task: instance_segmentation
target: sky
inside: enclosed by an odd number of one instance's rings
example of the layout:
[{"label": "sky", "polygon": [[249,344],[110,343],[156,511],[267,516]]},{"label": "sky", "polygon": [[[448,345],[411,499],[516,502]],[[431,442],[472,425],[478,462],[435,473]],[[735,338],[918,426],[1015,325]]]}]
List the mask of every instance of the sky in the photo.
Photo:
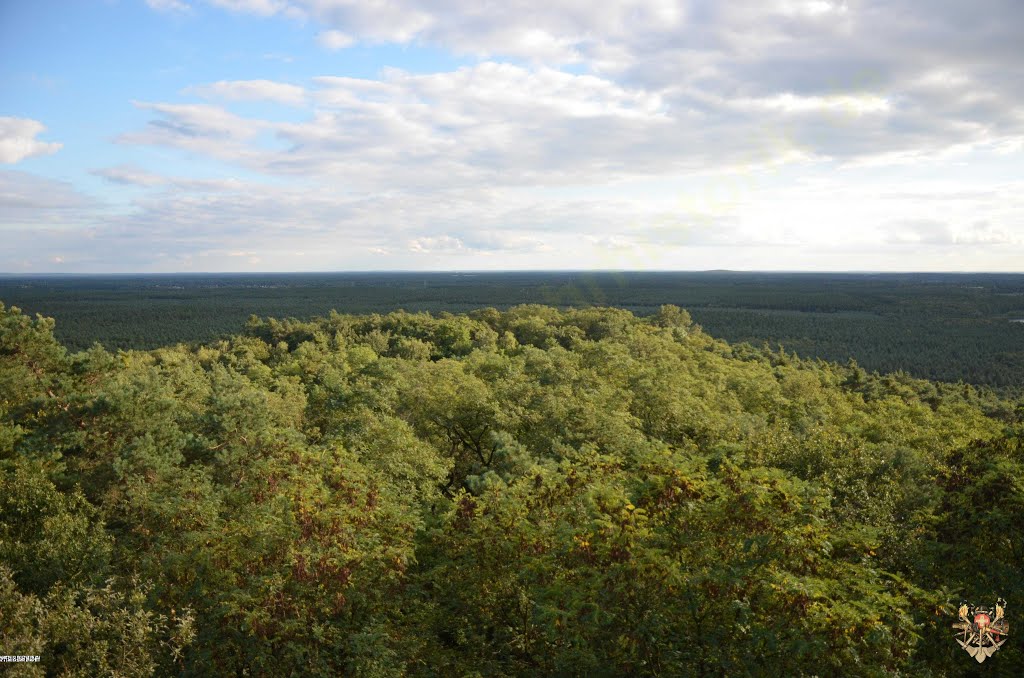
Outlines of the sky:
[{"label": "sky", "polygon": [[429,0],[0,0],[0,273],[577,269],[885,271],[1024,271],[1024,3],[1019,0],[602,0]]}]

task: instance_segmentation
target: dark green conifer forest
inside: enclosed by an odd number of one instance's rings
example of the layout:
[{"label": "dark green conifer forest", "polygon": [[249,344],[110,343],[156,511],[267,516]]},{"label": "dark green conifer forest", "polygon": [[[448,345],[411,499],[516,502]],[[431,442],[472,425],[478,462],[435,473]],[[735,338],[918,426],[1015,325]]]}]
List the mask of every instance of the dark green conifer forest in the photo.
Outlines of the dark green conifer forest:
[{"label": "dark green conifer forest", "polygon": [[236,334],[250,315],[311,319],[335,310],[344,313],[388,313],[395,310],[466,313],[486,306],[505,310],[522,304],[539,304],[561,308],[616,307],[647,317],[666,304],[684,307],[709,335],[735,343],[746,343],[841,363],[853,358],[866,370],[887,373],[903,371],[917,378],[988,386],[1006,393],[1024,394],[1024,274],[698,272],[510,271],[469,273],[439,272],[204,274],[0,277],[0,299],[31,313],[56,318],[55,337],[69,349],[84,350],[98,342],[111,349],[151,349],[181,342],[209,342]]},{"label": "dark green conifer forest", "polygon": [[675,305],[641,317],[623,309],[520,306],[455,313],[332,314],[308,321],[253,318],[231,338],[144,350],[68,349],[54,337],[54,321],[0,305],[0,651],[41,657],[41,663],[10,667],[25,676],[1021,676],[1024,660],[1017,636],[981,666],[955,644],[950,626],[961,598],[984,604],[1004,596],[1013,632],[1024,609],[1024,406],[1007,396],[968,386],[865,371],[854,362],[831,363],[712,338]]}]

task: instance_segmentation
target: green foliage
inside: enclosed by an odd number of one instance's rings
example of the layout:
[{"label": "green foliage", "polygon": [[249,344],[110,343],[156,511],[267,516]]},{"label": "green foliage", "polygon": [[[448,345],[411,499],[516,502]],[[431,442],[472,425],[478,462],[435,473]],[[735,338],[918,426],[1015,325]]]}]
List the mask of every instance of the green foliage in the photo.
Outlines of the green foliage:
[{"label": "green foliage", "polygon": [[155,675],[160,667],[159,658],[166,658],[163,675],[180,668],[184,649],[192,641],[194,617],[188,611],[168,616],[156,614],[146,609],[146,591],[135,582],[128,582],[126,587],[118,586],[112,581],[103,587],[69,588],[59,584],[42,597],[21,592],[6,567],[0,563],[0,642],[6,654],[40,656],[40,662],[19,665],[23,676],[58,676],[62,678],[90,678],[96,676],[116,676],[120,678],[139,678]]},{"label": "green foliage", "polygon": [[0,470],[0,559],[23,591],[43,595],[57,582],[76,583],[94,581],[105,572],[109,561],[112,541],[97,518],[97,512],[78,491],[60,492],[49,480],[38,463],[16,461],[11,469]]},{"label": "green foliage", "polygon": [[[53,323],[0,307],[0,651],[44,657],[29,675],[506,675],[936,675],[967,675],[971,660],[949,641],[950,608],[960,597],[1020,599],[1024,511],[1021,404],[973,389],[890,375],[712,339],[678,307],[664,306],[644,319],[611,307],[569,310],[529,305],[465,314],[330,315],[309,321],[250,318],[244,334],[207,343],[111,354],[99,346],[70,356],[53,338]],[[1024,657],[1010,646],[990,660],[997,675],[1020,675]]]}]

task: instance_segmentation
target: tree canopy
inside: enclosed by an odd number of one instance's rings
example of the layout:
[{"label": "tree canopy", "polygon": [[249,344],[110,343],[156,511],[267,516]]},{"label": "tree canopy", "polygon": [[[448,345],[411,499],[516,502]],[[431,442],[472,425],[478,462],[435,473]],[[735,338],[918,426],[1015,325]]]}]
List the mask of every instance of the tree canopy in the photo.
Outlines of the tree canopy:
[{"label": "tree canopy", "polygon": [[[560,310],[539,304],[452,314],[331,315],[310,321],[253,317],[240,334],[216,342],[112,353],[99,345],[71,354],[53,338],[54,322],[0,307],[0,652],[42,656],[25,675],[90,676],[250,675],[375,676],[431,675],[958,676],[977,669],[951,639],[952,614],[959,599],[1024,601],[1024,406],[982,390],[796,357],[784,351],[714,340],[673,305],[642,318],[620,309]],[[992,675],[1021,675],[1024,658],[1012,642],[983,667]]]}]

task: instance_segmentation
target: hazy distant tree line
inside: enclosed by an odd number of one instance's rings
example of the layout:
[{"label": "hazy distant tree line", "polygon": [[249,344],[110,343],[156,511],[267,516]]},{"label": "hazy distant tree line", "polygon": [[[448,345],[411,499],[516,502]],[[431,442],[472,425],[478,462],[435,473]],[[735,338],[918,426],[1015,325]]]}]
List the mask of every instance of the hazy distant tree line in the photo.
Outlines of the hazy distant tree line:
[{"label": "hazy distant tree line", "polygon": [[[377,676],[425,675],[968,676],[978,667],[951,639],[952,612],[960,598],[1024,600],[1024,407],[990,392],[796,357],[793,353],[713,340],[680,308],[666,305],[643,318],[613,307],[568,311],[529,305],[467,313],[330,314],[313,322],[252,317],[237,335],[206,343],[115,353],[98,346],[74,354],[54,339],[54,322],[0,307],[0,652],[41,655],[42,664],[21,666],[25,675],[90,676],[250,675]],[[1019,643],[1010,643],[983,667],[990,676],[1020,676],[1024,669]]]},{"label": "hazy distant tree line", "polygon": [[394,310],[467,312],[484,307],[508,308],[525,303],[570,307],[615,306],[643,315],[654,314],[663,303],[686,307],[708,334],[735,343],[745,342],[843,363],[852,358],[869,371],[905,371],[919,378],[986,385],[1019,392],[1024,382],[1024,324],[1009,321],[1024,316],[1024,275],[895,274],[874,276],[848,274],[612,273],[386,274],[312,274],[0,279],[0,300],[57,319],[56,337],[72,350],[83,350],[98,341],[109,349],[147,349],[179,343],[207,342],[238,333],[250,315],[303,318],[326,315],[331,309],[347,313],[386,313]]}]

